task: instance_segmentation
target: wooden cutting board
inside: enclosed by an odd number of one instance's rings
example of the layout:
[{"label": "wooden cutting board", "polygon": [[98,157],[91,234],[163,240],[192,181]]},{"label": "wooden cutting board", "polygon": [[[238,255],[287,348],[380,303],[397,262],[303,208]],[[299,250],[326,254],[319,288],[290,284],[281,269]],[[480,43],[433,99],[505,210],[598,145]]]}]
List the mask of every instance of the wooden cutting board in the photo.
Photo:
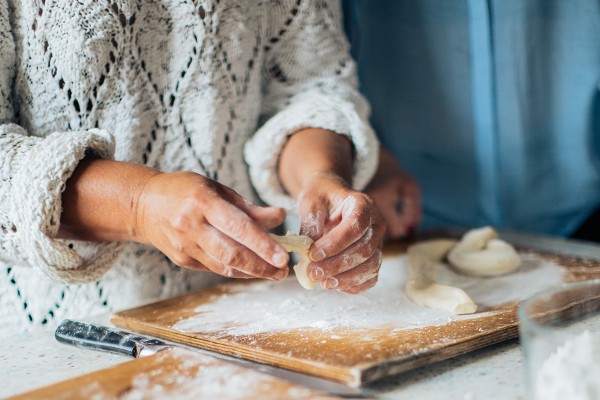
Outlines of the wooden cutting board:
[{"label": "wooden cutting board", "polygon": [[170,398],[182,400],[189,399],[274,399],[334,399],[338,398],[318,393],[292,383],[184,349],[171,349],[145,358],[137,359],[109,368],[101,370],[10,398],[14,400],[52,399],[56,400],[79,399],[161,399]]},{"label": "wooden cutting board", "polygon": [[600,261],[575,257],[542,254],[530,251],[522,252],[523,262],[517,273],[497,278],[469,278],[457,275],[442,264],[437,268],[440,281],[462,287],[479,305],[478,313],[467,316],[454,316],[443,311],[422,308],[410,302],[403,291],[407,258],[401,248],[387,248],[377,286],[363,294],[354,296],[324,290],[306,291],[292,278],[280,283],[267,281],[231,282],[199,292],[114,314],[112,322],[120,327],[213,351],[339,381],[355,387],[391,375],[478,349],[518,336],[516,309],[519,302],[535,293],[563,282],[600,278]]}]

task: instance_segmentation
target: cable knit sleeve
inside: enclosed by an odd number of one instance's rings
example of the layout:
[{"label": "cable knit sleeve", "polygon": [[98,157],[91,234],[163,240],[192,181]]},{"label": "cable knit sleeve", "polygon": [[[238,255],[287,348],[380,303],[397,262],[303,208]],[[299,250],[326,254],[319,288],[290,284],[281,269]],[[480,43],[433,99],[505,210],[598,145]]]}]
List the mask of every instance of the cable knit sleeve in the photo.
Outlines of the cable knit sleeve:
[{"label": "cable knit sleeve", "polygon": [[0,260],[11,264],[31,266],[40,269],[52,278],[68,282],[82,282],[96,279],[104,273],[118,252],[119,243],[91,243],[77,247],[85,248],[85,257],[70,248],[66,241],[55,239],[59,226],[61,211],[61,197],[66,181],[71,175],[80,160],[87,154],[105,158],[112,158],[114,153],[114,141],[110,135],[100,130],[76,132],[56,132],[44,137],[38,137],[30,134],[14,122],[12,87],[15,76],[15,48],[9,23],[6,3],[0,0]]},{"label": "cable knit sleeve", "polygon": [[339,3],[333,0],[299,1],[285,1],[272,8],[272,16],[269,26],[270,32],[267,38],[265,65],[266,82],[262,102],[262,118],[265,122],[247,144],[245,150],[245,157],[254,187],[265,202],[294,211],[296,202],[286,193],[279,180],[277,171],[279,155],[289,136],[304,128],[322,128],[350,137],[355,151],[353,187],[361,191],[368,183],[376,169],[378,153],[377,139],[368,123],[369,105],[358,92],[355,65],[349,54],[348,45],[341,28]]}]

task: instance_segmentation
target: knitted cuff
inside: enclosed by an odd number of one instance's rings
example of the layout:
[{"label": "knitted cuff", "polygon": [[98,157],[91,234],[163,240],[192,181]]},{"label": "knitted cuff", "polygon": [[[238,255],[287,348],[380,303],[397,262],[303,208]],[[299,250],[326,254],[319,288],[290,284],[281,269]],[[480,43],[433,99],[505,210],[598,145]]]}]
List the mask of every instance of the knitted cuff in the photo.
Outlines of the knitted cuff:
[{"label": "knitted cuff", "polygon": [[14,245],[18,246],[18,252],[27,264],[38,268],[51,278],[70,283],[88,282],[98,279],[109,268],[118,254],[120,243],[89,243],[94,249],[91,256],[84,259],[67,245],[66,241],[55,239],[58,232],[62,209],[61,198],[67,180],[72,174],[81,159],[91,154],[97,157],[110,159],[114,157],[114,143],[112,137],[105,131],[95,129],[81,132],[56,132],[42,139],[29,137],[33,142],[27,144],[27,150],[17,158],[12,159],[14,164],[10,197],[12,205],[10,214],[14,222]]},{"label": "knitted cuff", "polygon": [[362,119],[352,103],[344,101],[338,97],[320,94],[304,93],[293,104],[270,119],[258,130],[253,138],[246,144],[245,153],[245,159],[249,166],[249,173],[253,184],[259,196],[268,204],[285,208],[289,212],[296,213],[296,201],[290,197],[283,187],[278,176],[278,168],[279,156],[289,136],[300,130],[307,128],[319,128],[329,130],[347,136],[353,143],[355,155],[352,187],[356,190],[364,189],[376,171],[378,160],[379,145],[376,137],[371,127]]}]

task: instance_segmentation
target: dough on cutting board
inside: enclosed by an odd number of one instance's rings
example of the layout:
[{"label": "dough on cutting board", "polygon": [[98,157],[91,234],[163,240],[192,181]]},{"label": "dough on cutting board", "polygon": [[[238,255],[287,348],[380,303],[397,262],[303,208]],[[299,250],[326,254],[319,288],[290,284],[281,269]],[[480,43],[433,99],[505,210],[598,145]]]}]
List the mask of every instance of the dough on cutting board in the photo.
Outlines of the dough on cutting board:
[{"label": "dough on cutting board", "polygon": [[477,229],[473,229],[467,232],[462,238],[449,252],[447,258],[451,265],[460,273],[467,275],[482,277],[490,277],[502,275],[512,272],[520,266],[521,262],[521,258],[513,247],[506,242],[499,239],[497,232],[492,228],[487,226]]},{"label": "dough on cutting board", "polygon": [[408,248],[408,275],[405,288],[408,297],[415,303],[426,307],[446,310],[456,314],[470,314],[476,312],[477,306],[465,291],[459,288],[436,283],[435,266],[447,256],[454,269],[463,274],[484,277],[491,277],[516,271],[521,262],[520,257],[511,245],[497,238],[497,233],[490,226],[468,231],[460,241],[450,240],[434,240],[418,243]]},{"label": "dough on cutting board", "polygon": [[450,249],[456,245],[457,241],[441,239],[422,242],[408,247],[408,275],[405,287],[407,295],[411,301],[425,307],[446,310],[454,314],[470,314],[476,312],[477,306],[469,296],[460,288],[437,283],[435,270],[438,263],[443,259]]},{"label": "dough on cutting board", "polygon": [[317,282],[313,281],[308,275],[307,268],[311,261],[309,255],[308,251],[314,241],[310,237],[303,235],[298,235],[292,232],[288,231],[285,236],[270,234],[270,236],[283,246],[286,251],[298,253],[299,261],[293,268],[297,279],[301,286],[308,290],[313,290],[316,286]]}]

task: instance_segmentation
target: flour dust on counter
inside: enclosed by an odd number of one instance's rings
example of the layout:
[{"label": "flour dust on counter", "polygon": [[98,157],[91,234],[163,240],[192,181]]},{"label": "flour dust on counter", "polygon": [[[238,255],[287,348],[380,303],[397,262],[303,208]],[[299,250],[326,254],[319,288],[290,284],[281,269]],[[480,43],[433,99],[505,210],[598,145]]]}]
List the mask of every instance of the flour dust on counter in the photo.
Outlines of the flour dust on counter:
[{"label": "flour dust on counter", "polygon": [[131,400],[176,399],[180,400],[205,399],[226,399],[230,400],[245,399],[270,400],[283,399],[305,399],[318,400],[333,399],[334,397],[246,368],[184,349],[176,348],[138,359],[97,371],[16,396],[14,400],[60,399]]},{"label": "flour dust on counter", "polygon": [[510,275],[492,278],[471,277],[458,274],[443,264],[437,265],[438,282],[462,288],[469,293],[482,311],[469,316],[456,316],[442,310],[428,309],[415,304],[409,300],[404,291],[407,258],[403,255],[384,259],[378,284],[372,289],[360,295],[354,296],[332,291],[319,290],[310,292],[303,290],[292,278],[282,282],[261,281],[246,285],[231,285],[226,293],[195,309],[195,315],[181,320],[174,324],[173,329],[182,332],[218,332],[239,336],[306,328],[332,332],[331,339],[335,339],[335,328],[371,328],[381,326],[394,326],[397,330],[418,328],[428,326],[442,325],[453,321],[464,320],[492,312],[494,308],[506,303],[517,302],[561,282],[563,270],[560,266],[533,253],[521,253],[523,262],[520,268]]},{"label": "flour dust on counter", "polygon": [[[185,399],[211,398],[216,399],[245,399],[249,398],[266,399],[276,399],[282,395],[290,399],[303,399],[315,396],[315,392],[299,386],[284,384],[278,379],[209,357],[174,348],[171,354],[159,354],[157,361],[158,365],[168,358],[174,358],[178,360],[177,373],[163,371],[159,368],[134,375],[130,388],[119,398],[124,400],[161,399],[167,395],[172,398]],[[281,388],[274,386],[284,386],[285,390]]]}]

